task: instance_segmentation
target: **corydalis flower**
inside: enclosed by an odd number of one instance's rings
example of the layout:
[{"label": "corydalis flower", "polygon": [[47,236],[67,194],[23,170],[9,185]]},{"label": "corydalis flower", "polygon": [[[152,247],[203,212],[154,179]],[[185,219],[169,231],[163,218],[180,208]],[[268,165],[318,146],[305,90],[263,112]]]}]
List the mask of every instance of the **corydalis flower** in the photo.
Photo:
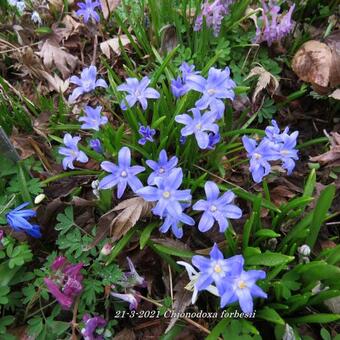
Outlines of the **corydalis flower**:
[{"label": "corydalis flower", "polygon": [[181,129],[181,135],[185,137],[194,134],[199,147],[202,149],[206,149],[209,145],[209,136],[208,132],[212,132],[217,135],[219,129],[217,124],[215,124],[216,116],[216,112],[212,111],[207,112],[201,115],[200,109],[194,108],[190,110],[193,112],[193,117],[191,117],[187,114],[178,115],[175,117],[175,121],[182,124],[187,125]]},{"label": "corydalis flower", "polygon": [[60,147],[58,153],[65,156],[62,162],[64,170],[68,169],[66,168],[74,169],[73,161],[77,161],[83,163],[84,163],[88,162],[88,158],[84,152],[79,150],[78,147],[78,142],[82,139],[79,137],[73,137],[69,134],[65,134],[64,139],[63,139],[65,147]]},{"label": "corydalis flower", "polygon": [[31,224],[28,220],[29,219],[36,216],[36,211],[30,209],[22,210],[25,207],[29,205],[29,202],[25,202],[14,209],[7,214],[6,218],[9,225],[14,231],[20,232],[24,232],[31,236],[35,238],[40,238],[41,236],[40,226],[35,224]]},{"label": "corydalis flower", "polygon": [[55,272],[53,278],[45,278],[44,281],[49,291],[57,300],[63,309],[70,309],[74,299],[74,297],[80,294],[83,288],[82,283],[83,277],[80,273],[81,268],[82,270],[83,265],[82,263],[76,264],[68,264],[65,257],[57,257],[50,268]]},{"label": "corydalis flower", "polygon": [[217,248],[219,247],[215,243],[210,253],[210,259],[203,256],[197,255],[193,256],[192,261],[193,265],[198,268],[200,272],[200,276],[195,284],[196,289],[199,291],[204,290],[213,283],[215,283],[217,288],[220,295],[222,295],[224,291],[223,283],[228,280],[230,276],[233,272],[237,271],[239,267],[242,262],[242,258],[239,254],[225,260],[222,252]]},{"label": "corydalis flower", "polygon": [[128,147],[124,147],[119,150],[118,156],[118,165],[108,161],[101,162],[101,168],[107,172],[112,173],[105,177],[100,181],[99,185],[99,189],[109,189],[117,185],[118,186],[117,195],[118,198],[121,198],[125,191],[127,185],[129,185],[133,192],[137,192],[137,190],[143,187],[142,182],[138,179],[136,175],[144,171],[146,169],[141,166],[131,166],[131,152]]},{"label": "corydalis flower", "polygon": [[206,0],[202,6],[202,10],[201,14],[197,17],[194,28],[194,31],[200,31],[202,28],[204,18],[206,23],[207,27],[212,28],[215,36],[218,36],[223,18],[228,14],[228,10],[230,5],[234,0],[215,0],[211,4],[209,0]]},{"label": "corydalis flower", "polygon": [[162,217],[167,214],[169,214],[174,217],[182,215],[182,207],[179,201],[190,201],[191,197],[190,190],[178,190],[182,182],[183,178],[183,174],[182,169],[176,167],[167,177],[163,178],[159,177],[155,178],[154,182],[157,187],[147,186],[138,190],[137,193],[140,196],[145,200],[151,202],[157,202],[156,206],[152,210],[155,215]]},{"label": "corydalis flower", "polygon": [[143,110],[146,110],[148,105],[147,99],[158,99],[160,96],[159,92],[152,88],[147,86],[151,83],[149,77],[145,77],[140,81],[135,78],[127,78],[125,83],[118,86],[117,89],[119,91],[128,92],[128,94],[125,98],[121,103],[122,110],[126,110],[134,106],[138,101],[141,105]]},{"label": "corydalis flower", "polygon": [[295,8],[295,4],[292,5],[289,10],[285,15],[280,14],[280,7],[276,1],[270,0],[268,5],[262,0],[263,13],[257,25],[256,34],[254,41],[257,43],[260,43],[266,41],[270,47],[273,42],[277,42],[289,34],[293,27],[293,23],[291,20],[292,14]]},{"label": "corydalis flower", "polygon": [[216,220],[219,225],[220,232],[224,232],[228,227],[228,219],[237,219],[241,218],[242,214],[241,209],[232,203],[235,197],[235,193],[228,191],[219,198],[220,192],[215,182],[209,181],[205,182],[205,191],[207,200],[200,200],[193,206],[193,210],[204,211],[199,223],[198,227],[201,232],[205,232],[212,228],[212,226]]},{"label": "corydalis flower", "polygon": [[207,80],[200,75],[196,75],[192,74],[187,77],[187,83],[190,88],[203,94],[202,98],[198,100],[195,104],[198,109],[203,110],[209,107],[211,111],[215,111],[218,119],[222,118],[225,109],[225,105],[222,99],[229,99],[233,100],[235,96],[234,89],[236,86],[235,82],[230,78],[230,71],[228,67],[223,70],[212,67],[209,71]]},{"label": "corydalis flower", "polygon": [[255,270],[245,271],[243,270],[244,260],[242,256],[240,256],[241,260],[240,266],[236,266],[234,271],[232,271],[229,278],[223,282],[222,287],[223,293],[221,297],[221,308],[234,302],[239,301],[241,309],[244,313],[253,313],[253,299],[258,297],[263,298],[267,298],[267,294],[258,286],[256,285],[256,281],[266,278],[266,273],[261,270]]},{"label": "corydalis flower", "polygon": [[69,98],[69,102],[72,103],[81,95],[92,91],[97,87],[100,87],[107,88],[108,86],[104,79],[96,79],[97,77],[97,68],[93,65],[88,68],[85,68],[81,73],[81,74],[80,78],[76,76],[72,76],[70,79],[70,82],[79,86],[75,88]]},{"label": "corydalis flower", "polygon": [[100,316],[91,317],[89,314],[84,314],[83,319],[84,323],[84,327],[81,331],[82,336],[83,334],[84,340],[100,340],[104,339],[104,337],[98,334],[96,330],[103,329],[106,325],[107,323],[105,319]]},{"label": "corydalis flower", "polygon": [[129,309],[131,310],[135,310],[137,309],[140,298],[132,293],[126,293],[122,294],[122,293],[111,292],[110,294],[114,297],[115,297],[129,303]]},{"label": "corydalis flower", "polygon": [[142,138],[139,139],[138,143],[141,145],[145,145],[147,141],[154,142],[153,136],[154,136],[156,132],[155,129],[151,129],[150,126],[144,126],[140,125],[139,132]]},{"label": "corydalis flower", "polygon": [[168,158],[166,151],[164,149],[160,151],[158,162],[156,162],[152,160],[147,160],[146,163],[153,171],[149,176],[147,181],[148,185],[154,185],[155,183],[155,179],[158,177],[167,177],[170,173],[176,166],[178,162],[178,157],[174,156],[169,159]]},{"label": "corydalis flower", "polygon": [[76,11],[76,14],[83,17],[85,23],[88,23],[89,20],[92,19],[96,22],[100,22],[100,18],[97,12],[95,11],[96,7],[100,7],[100,5],[99,1],[85,0],[85,3],[80,3],[82,2],[77,3],[77,5],[80,9]]},{"label": "corydalis flower", "polygon": [[90,107],[92,106],[85,106],[84,110],[86,114],[86,115],[79,118],[79,121],[84,123],[81,126],[82,129],[92,129],[98,131],[99,131],[101,125],[103,125],[107,124],[108,120],[109,119],[105,116],[101,116],[101,114],[102,106],[98,106],[95,108]]}]

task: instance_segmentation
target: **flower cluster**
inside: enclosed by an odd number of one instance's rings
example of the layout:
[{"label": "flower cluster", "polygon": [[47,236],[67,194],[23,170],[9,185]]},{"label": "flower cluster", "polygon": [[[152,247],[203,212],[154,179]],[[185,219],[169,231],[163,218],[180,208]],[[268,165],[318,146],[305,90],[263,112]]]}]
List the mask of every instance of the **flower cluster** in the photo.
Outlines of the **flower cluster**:
[{"label": "flower cluster", "polygon": [[161,232],[165,233],[171,228],[175,236],[179,238],[183,236],[182,224],[194,225],[194,220],[183,212],[191,200],[191,195],[190,190],[179,190],[183,180],[183,173],[181,168],[175,168],[178,159],[173,157],[168,162],[166,152],[162,149],[159,159],[159,165],[152,161],[148,161],[148,165],[154,169],[156,169],[150,176],[148,181],[151,185],[141,188],[136,193],[146,201],[153,202],[157,202],[155,207],[152,210],[153,214],[165,219],[163,224],[160,229]]},{"label": "flower cluster", "polygon": [[202,6],[202,11],[200,15],[196,19],[194,30],[199,32],[202,28],[204,19],[207,27],[212,28],[215,36],[218,36],[221,28],[221,24],[223,19],[228,13],[229,7],[233,2],[235,0],[214,0],[212,3],[208,0],[206,0]]},{"label": "flower cluster", "polygon": [[84,328],[81,329],[81,333],[83,336],[84,340],[103,340],[104,338],[103,336],[98,334],[97,331],[101,330],[105,327],[107,323],[105,319],[100,316],[91,317],[89,314],[84,314],[83,318],[84,324]]},{"label": "flower cluster", "polygon": [[28,219],[36,216],[36,211],[30,209],[22,210],[25,207],[29,205],[29,202],[25,202],[9,212],[6,216],[7,221],[10,227],[15,231],[24,232],[31,236],[35,238],[40,238],[41,236],[40,226],[35,224],[31,224]]},{"label": "flower cluster", "polygon": [[[137,293],[136,289],[146,287],[147,284],[144,278],[138,274],[130,258],[127,257],[129,268],[129,272],[124,272],[120,281],[116,284],[125,289],[125,293],[110,292],[112,296],[127,302],[129,303],[129,310],[136,310],[140,301],[140,297],[135,293]],[[117,287],[113,286],[111,287],[114,289]]]},{"label": "flower cluster", "polygon": [[100,3],[99,1],[85,0],[85,3],[77,3],[77,5],[80,9],[76,11],[77,16],[82,16],[85,23],[87,23],[91,19],[95,22],[99,22],[100,20],[99,14],[95,11],[96,7],[101,7]]},{"label": "flower cluster", "polygon": [[246,136],[243,136],[242,140],[248,156],[250,160],[250,165],[249,169],[252,174],[253,179],[256,183],[260,183],[266,175],[270,174],[271,168],[269,161],[274,161],[281,160],[283,169],[287,170],[287,174],[290,175],[295,167],[295,160],[298,160],[298,151],[296,148],[298,134],[298,131],[289,134],[289,128],[285,128],[282,134],[275,120],[272,120],[272,126],[268,126],[265,130],[266,135],[259,144],[257,141]]},{"label": "flower cluster", "polygon": [[279,41],[283,38],[289,34],[293,27],[293,23],[291,19],[295,6],[295,4],[292,5],[289,10],[285,15],[280,14],[280,6],[278,5],[276,0],[269,0],[268,4],[263,0],[262,1],[263,13],[259,20],[260,22],[257,26],[256,31],[256,35],[253,42],[260,43],[266,41],[270,47],[273,42]]},{"label": "flower cluster", "polygon": [[267,298],[267,294],[257,285],[255,281],[266,278],[266,273],[261,270],[256,270],[244,271],[244,256],[238,255],[225,259],[222,253],[215,243],[210,253],[210,258],[198,255],[193,256],[192,263],[199,271],[197,272],[191,265],[181,261],[177,263],[184,265],[187,270],[193,286],[189,284],[187,288],[193,288],[193,295],[192,302],[195,302],[199,291],[207,290],[221,298],[220,302],[221,308],[238,301],[240,305],[241,309],[244,313],[252,313],[253,309],[253,299],[258,297],[263,298]]},{"label": "flower cluster", "polygon": [[72,305],[73,301],[76,296],[80,294],[83,288],[82,283],[83,277],[80,273],[83,266],[83,263],[75,264],[69,264],[65,257],[60,256],[55,259],[51,266],[51,268],[54,273],[52,278],[45,278],[44,281],[49,291],[57,300],[63,309],[70,309]]}]

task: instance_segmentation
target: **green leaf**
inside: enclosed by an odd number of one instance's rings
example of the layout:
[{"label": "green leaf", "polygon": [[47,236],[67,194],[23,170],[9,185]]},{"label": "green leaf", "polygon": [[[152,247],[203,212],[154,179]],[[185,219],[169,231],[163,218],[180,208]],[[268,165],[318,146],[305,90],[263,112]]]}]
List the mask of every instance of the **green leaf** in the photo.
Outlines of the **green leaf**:
[{"label": "green leaf", "polygon": [[300,317],[296,317],[286,320],[293,324],[297,324],[314,323],[327,323],[334,322],[340,320],[340,314],[339,314],[338,314],[316,313],[318,314],[309,315]]},{"label": "green leaf", "polygon": [[6,327],[10,325],[15,321],[15,317],[13,316],[5,316],[0,318],[0,334],[6,334]]},{"label": "green leaf", "polygon": [[74,225],[73,207],[71,206],[70,206],[65,209],[64,213],[59,213],[57,216],[57,221],[60,222],[56,224],[55,228],[58,232],[59,230],[61,235],[62,235],[69,231]]},{"label": "green leaf", "polygon": [[268,307],[264,307],[264,308],[256,313],[256,317],[262,319],[276,324],[283,325],[285,324],[285,322],[277,312],[273,309]]},{"label": "green leaf", "polygon": [[295,259],[293,258],[295,257],[281,254],[282,253],[276,253],[268,251],[264,253],[250,256],[251,257],[246,257],[246,264],[250,266],[251,265],[259,265],[268,266],[270,267],[288,263]]},{"label": "green leaf", "polygon": [[156,228],[159,223],[155,222],[157,223],[152,223],[145,227],[140,236],[140,249],[143,249],[147,243],[151,235],[152,231]]},{"label": "green leaf", "polygon": [[327,215],[327,213],[331,206],[335,193],[335,186],[333,185],[328,186],[322,191],[314,209],[313,217],[310,229],[310,232],[306,240],[306,244],[310,246],[311,249],[313,249],[319,233],[321,226],[325,219]]},{"label": "green leaf", "polygon": [[193,258],[191,257],[195,254],[189,251],[183,250],[182,250],[159,244],[152,242],[154,247],[159,251],[169,255],[176,256],[184,258]]},{"label": "green leaf", "polygon": [[255,234],[256,237],[269,238],[276,238],[280,236],[280,234],[279,234],[274,231],[270,229],[259,229]]},{"label": "green leaf", "polygon": [[9,300],[8,300],[7,296],[10,291],[10,289],[11,288],[2,286],[1,288],[0,286],[0,305],[3,304],[3,305],[7,304]]}]

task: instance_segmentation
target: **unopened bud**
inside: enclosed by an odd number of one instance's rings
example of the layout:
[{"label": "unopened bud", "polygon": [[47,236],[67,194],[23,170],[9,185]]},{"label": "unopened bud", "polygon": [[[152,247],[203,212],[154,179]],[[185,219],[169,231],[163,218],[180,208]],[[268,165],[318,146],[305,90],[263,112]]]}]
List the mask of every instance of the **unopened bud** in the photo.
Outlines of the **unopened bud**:
[{"label": "unopened bud", "polygon": [[305,256],[309,256],[311,252],[311,250],[309,246],[305,244],[301,246],[298,249],[298,253],[301,255]]},{"label": "unopened bud", "polygon": [[112,250],[112,245],[108,243],[106,243],[101,250],[101,254],[106,256],[110,254]]},{"label": "unopened bud", "polygon": [[39,195],[35,197],[34,203],[37,204],[41,203],[46,197],[46,195],[44,194],[39,194]]}]

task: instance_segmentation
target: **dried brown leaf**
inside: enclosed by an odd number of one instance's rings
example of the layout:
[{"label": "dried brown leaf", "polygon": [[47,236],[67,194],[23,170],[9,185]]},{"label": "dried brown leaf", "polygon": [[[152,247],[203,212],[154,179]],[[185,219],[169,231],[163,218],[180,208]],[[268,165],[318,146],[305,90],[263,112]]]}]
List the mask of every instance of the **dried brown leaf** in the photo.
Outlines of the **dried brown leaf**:
[{"label": "dried brown leaf", "polygon": [[279,83],[275,76],[266,70],[261,66],[256,66],[251,70],[249,74],[245,79],[246,80],[254,76],[258,76],[258,80],[252,97],[252,101],[255,102],[257,98],[258,95],[262,90],[267,88],[273,95],[277,89],[279,85]]},{"label": "dried brown leaf", "polygon": [[27,142],[28,135],[18,134],[18,130],[14,129],[10,138],[10,140],[13,144],[14,148],[19,150],[21,160],[22,159],[26,159],[31,156],[35,154],[35,150],[33,149],[31,144]]},{"label": "dried brown leaf", "polygon": [[331,166],[329,167],[335,166],[339,166],[340,164],[340,134],[336,132],[333,132],[329,135],[331,135],[330,140],[331,145],[329,151],[318,156],[312,157],[310,157],[310,160],[314,162],[319,162],[324,165]]},{"label": "dried brown leaf", "polygon": [[109,58],[111,57],[111,49],[118,57],[121,53],[119,41],[120,40],[123,47],[127,46],[130,42],[129,38],[125,35],[121,35],[121,36],[110,39],[100,43],[100,48],[106,57]]},{"label": "dried brown leaf", "polygon": [[59,45],[55,40],[50,39],[46,39],[41,48],[40,52],[36,52],[43,60],[44,65],[49,68],[53,68],[53,64],[61,72],[64,78],[67,78],[74,70],[77,65],[78,61],[78,57],[75,56],[67,52],[61,47]]},{"label": "dried brown leaf", "polygon": [[104,18],[107,19],[108,19],[109,15],[118,7],[121,1],[122,0],[100,0],[100,2]]}]

